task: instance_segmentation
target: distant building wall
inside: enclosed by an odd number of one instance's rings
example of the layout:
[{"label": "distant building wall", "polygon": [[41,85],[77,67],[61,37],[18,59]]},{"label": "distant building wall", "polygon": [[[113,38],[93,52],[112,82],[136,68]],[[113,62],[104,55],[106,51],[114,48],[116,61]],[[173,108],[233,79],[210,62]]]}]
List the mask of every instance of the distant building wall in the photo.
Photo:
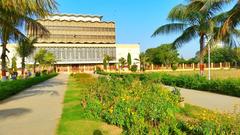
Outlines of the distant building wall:
[{"label": "distant building wall", "polygon": [[117,61],[122,57],[126,59],[127,60],[128,53],[132,54],[131,55],[132,60],[132,64],[134,64],[141,65],[138,63],[140,62],[135,59],[139,59],[140,51],[140,46],[137,44],[118,44],[116,45]]}]

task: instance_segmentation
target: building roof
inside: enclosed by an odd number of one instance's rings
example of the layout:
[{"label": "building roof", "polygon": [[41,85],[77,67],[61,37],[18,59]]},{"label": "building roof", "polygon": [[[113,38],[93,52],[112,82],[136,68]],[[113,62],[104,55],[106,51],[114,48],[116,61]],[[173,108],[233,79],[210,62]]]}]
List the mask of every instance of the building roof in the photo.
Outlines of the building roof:
[{"label": "building roof", "polygon": [[62,16],[75,17],[87,17],[98,18],[102,19],[103,16],[94,15],[90,15],[76,14],[68,14],[62,13],[64,14],[51,14],[51,16]]},{"label": "building roof", "polygon": [[50,14],[48,17],[36,19],[38,20],[45,21],[43,20],[50,21],[71,21],[80,22],[78,21],[83,22],[95,22],[110,23],[115,23],[111,21],[110,22],[102,21],[102,17],[104,16],[93,15],[89,15],[75,14]]}]

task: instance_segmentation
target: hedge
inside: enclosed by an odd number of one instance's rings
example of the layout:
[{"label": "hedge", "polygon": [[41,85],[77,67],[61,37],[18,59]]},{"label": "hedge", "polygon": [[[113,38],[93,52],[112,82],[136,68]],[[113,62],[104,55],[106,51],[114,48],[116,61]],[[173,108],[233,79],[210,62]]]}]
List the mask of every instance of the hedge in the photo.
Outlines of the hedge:
[{"label": "hedge", "polygon": [[175,86],[179,87],[192,89],[211,92],[216,93],[233,96],[240,97],[240,81],[239,79],[235,79],[217,80],[208,80],[204,77],[197,75],[192,76],[188,75],[172,76],[174,75],[171,75],[165,74],[161,76],[161,82],[166,85]]},{"label": "hedge", "polygon": [[176,76],[163,73],[155,73],[135,74],[123,74],[111,73],[107,75],[109,75],[113,77],[119,77],[123,79],[132,80],[132,78],[139,78],[140,81],[145,81],[143,82],[149,81],[149,83],[161,83],[165,85],[174,86],[196,90],[205,91],[207,91],[220,94],[233,96],[238,97],[240,97],[240,79],[235,79],[215,80],[207,80],[206,77],[198,75],[182,75]]},{"label": "hedge", "polygon": [[5,99],[18,93],[34,85],[47,80],[51,78],[56,76],[58,74],[54,73],[52,74],[50,74],[37,77],[26,79],[16,80],[12,81],[0,82],[0,101]]}]

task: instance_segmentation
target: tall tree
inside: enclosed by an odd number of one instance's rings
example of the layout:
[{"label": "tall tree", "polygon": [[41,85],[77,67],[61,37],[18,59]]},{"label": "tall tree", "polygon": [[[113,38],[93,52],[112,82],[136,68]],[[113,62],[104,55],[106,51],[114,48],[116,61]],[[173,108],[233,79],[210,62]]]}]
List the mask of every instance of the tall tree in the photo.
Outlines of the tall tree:
[{"label": "tall tree", "polygon": [[36,66],[38,62],[40,64],[38,65],[43,65],[44,63],[44,59],[45,55],[47,52],[47,50],[45,49],[40,49],[39,52],[38,50],[34,56],[34,74],[36,71]]},{"label": "tall tree", "polygon": [[123,69],[124,67],[127,63],[126,59],[122,57],[119,59],[120,68]]},{"label": "tall tree", "polygon": [[35,42],[36,44],[37,38],[25,38],[20,40],[19,39],[18,45],[16,49],[18,54],[22,59],[21,66],[22,64],[22,74],[24,77],[25,67],[25,58],[32,54],[35,48],[34,45]]},{"label": "tall tree", "polygon": [[39,34],[48,34],[48,31],[39,23],[33,19],[31,18],[36,17],[44,17],[48,15],[52,12],[56,10],[56,2],[53,0],[1,0],[0,3],[0,39],[2,42],[2,52],[1,56],[2,62],[2,76],[4,81],[6,78],[6,66],[7,48],[7,44],[9,40],[17,40],[21,38],[26,38],[26,37],[21,31],[22,28],[26,25],[38,31]]},{"label": "tall tree", "polygon": [[43,60],[43,62],[45,65],[46,66],[53,66],[56,62],[56,58],[54,54],[50,52],[46,52],[48,53],[45,53]]},{"label": "tall tree", "polygon": [[150,63],[149,58],[144,52],[141,52],[139,56],[139,59],[135,58],[137,59],[134,59],[140,63],[140,70],[145,71],[146,67],[146,65]]},{"label": "tall tree", "polygon": [[171,47],[173,46],[170,44],[164,44],[156,48],[152,48],[146,51],[146,55],[150,58],[151,62],[151,63],[156,64],[161,64],[168,65],[177,63],[179,59],[178,56],[179,55],[176,49]]},{"label": "tall tree", "polygon": [[[221,17],[222,27],[221,31],[220,36],[224,36],[229,35],[227,34],[231,31],[235,31],[239,33],[238,30],[236,30],[240,23],[240,0],[237,0],[237,3],[234,5],[232,9],[219,15]],[[212,1],[214,0],[210,0],[208,1]],[[228,1],[232,1],[234,0],[230,0]],[[239,35],[240,37],[240,34]]]},{"label": "tall tree", "polygon": [[17,70],[17,58],[14,56],[12,59],[12,66],[11,67],[14,72],[18,71]]},{"label": "tall tree", "polygon": [[104,65],[104,69],[107,69],[107,66],[109,66],[109,64],[112,59],[109,55],[104,55],[103,64]]},{"label": "tall tree", "polygon": [[130,69],[132,64],[132,60],[131,55],[132,54],[128,53],[127,58],[128,69]]},{"label": "tall tree", "polygon": [[205,43],[207,39],[212,41],[211,42],[211,43],[219,41],[218,36],[219,26],[218,28],[214,19],[214,12],[221,10],[221,6],[227,2],[229,1],[221,0],[210,0],[212,1],[204,0],[191,0],[187,5],[183,5],[183,4],[178,5],[171,10],[167,18],[173,22],[170,23],[162,26],[157,29],[153,34],[153,36],[156,36],[160,34],[167,34],[172,32],[176,32],[183,31],[181,35],[173,42],[173,46],[176,48],[180,47],[191,40],[198,37],[200,38],[199,42],[200,48],[200,65],[202,70],[199,72],[203,73],[203,62]]}]

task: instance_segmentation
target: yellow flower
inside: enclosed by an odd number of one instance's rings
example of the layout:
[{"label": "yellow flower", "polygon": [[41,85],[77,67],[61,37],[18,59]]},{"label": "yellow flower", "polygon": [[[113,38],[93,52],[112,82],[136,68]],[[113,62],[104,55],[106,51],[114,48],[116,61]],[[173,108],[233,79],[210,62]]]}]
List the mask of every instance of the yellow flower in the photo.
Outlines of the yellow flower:
[{"label": "yellow flower", "polygon": [[109,109],[109,111],[112,115],[113,112],[113,109]]}]

